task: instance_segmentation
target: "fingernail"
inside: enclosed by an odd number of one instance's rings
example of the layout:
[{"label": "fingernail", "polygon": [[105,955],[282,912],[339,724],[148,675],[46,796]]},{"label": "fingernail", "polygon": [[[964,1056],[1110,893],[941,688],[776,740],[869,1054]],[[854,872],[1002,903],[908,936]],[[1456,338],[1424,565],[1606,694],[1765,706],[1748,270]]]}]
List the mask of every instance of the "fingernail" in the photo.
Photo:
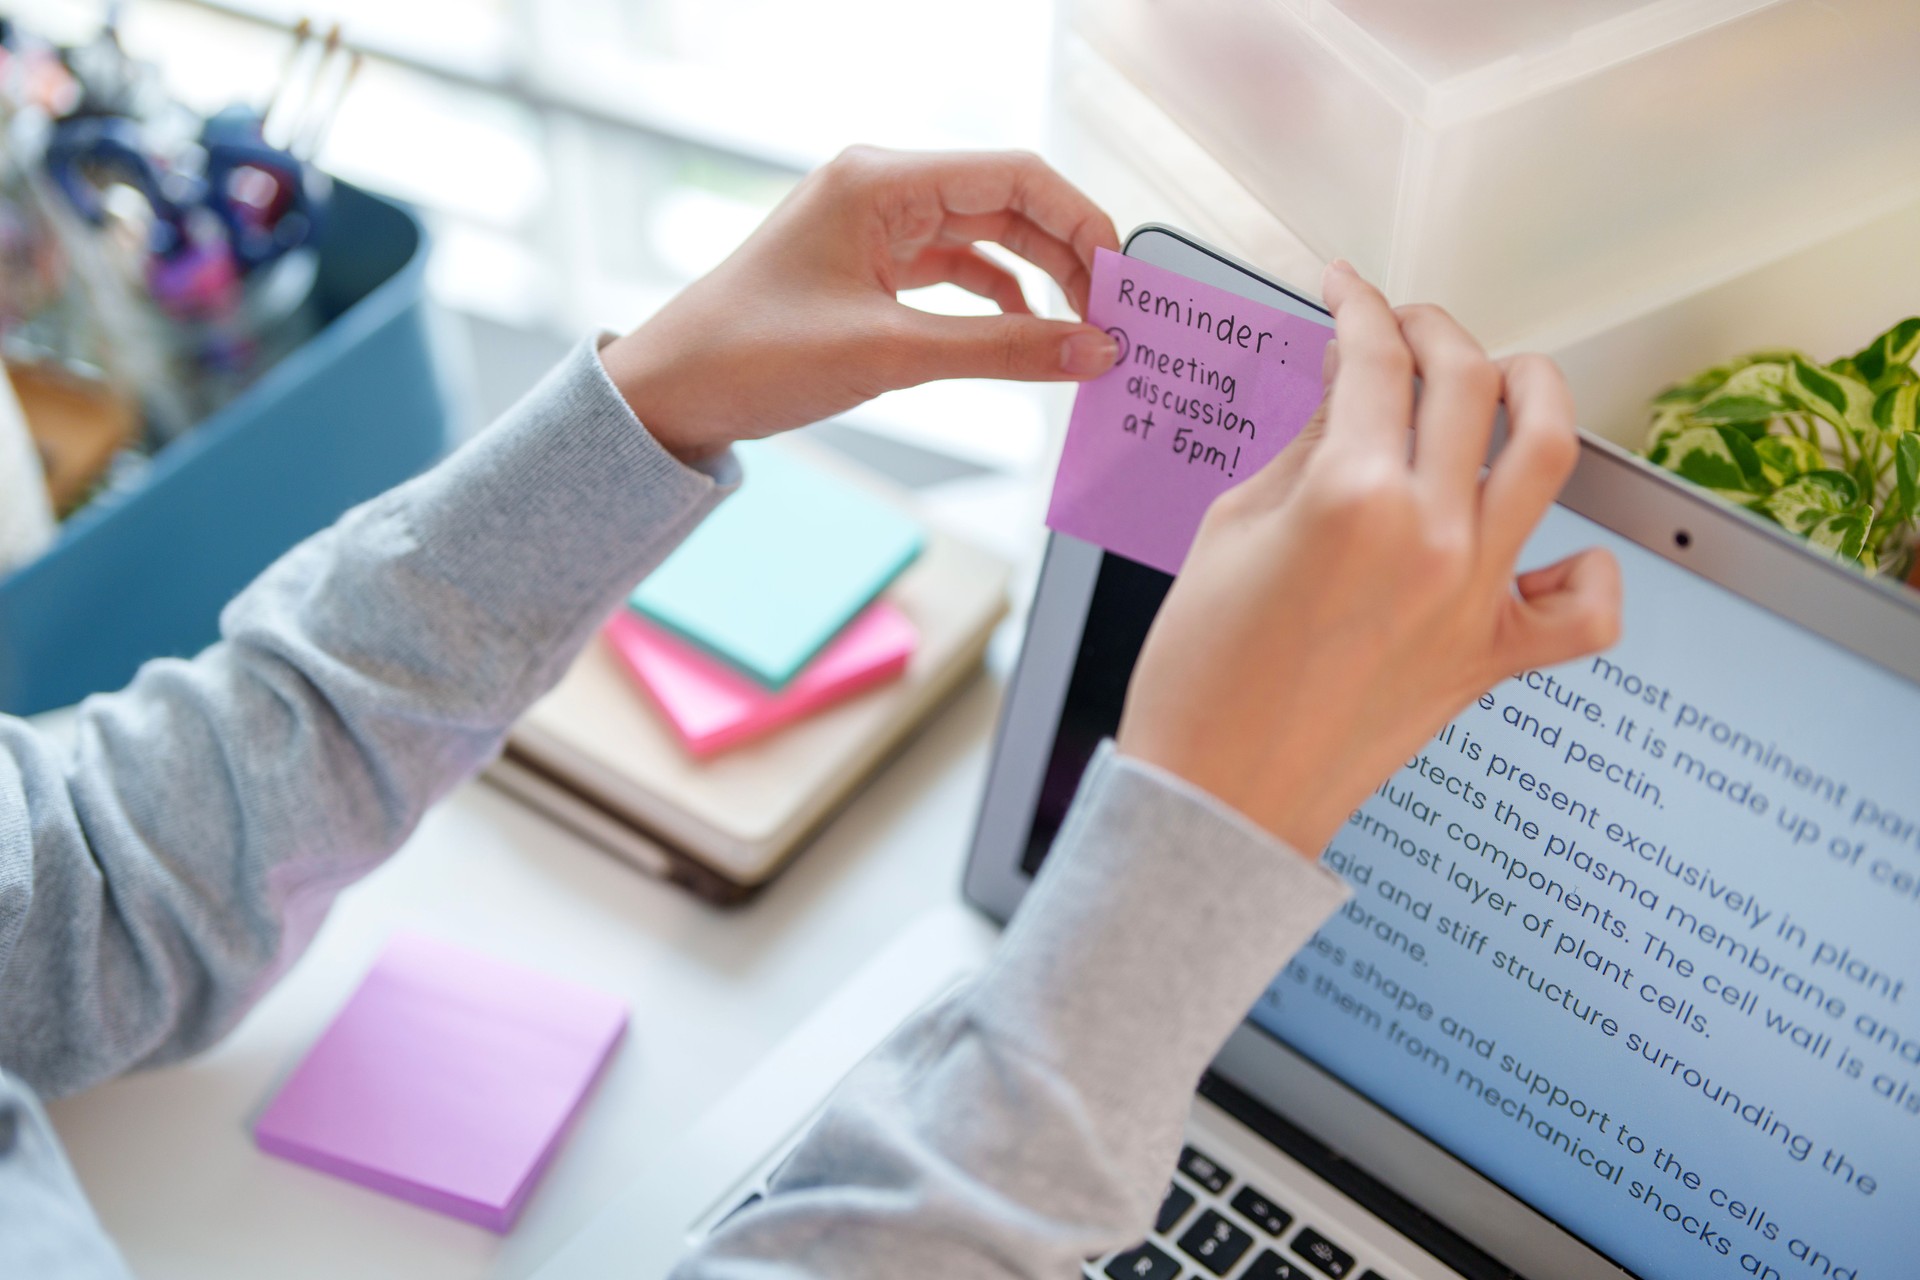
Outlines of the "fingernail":
[{"label": "fingernail", "polygon": [[1061,367],[1064,372],[1076,376],[1088,376],[1103,373],[1112,367],[1118,357],[1118,344],[1114,338],[1104,332],[1092,330],[1077,333],[1064,340],[1061,349]]},{"label": "fingernail", "polygon": [[1355,268],[1345,258],[1336,258],[1329,265],[1329,270],[1341,272],[1351,275],[1357,275]]}]

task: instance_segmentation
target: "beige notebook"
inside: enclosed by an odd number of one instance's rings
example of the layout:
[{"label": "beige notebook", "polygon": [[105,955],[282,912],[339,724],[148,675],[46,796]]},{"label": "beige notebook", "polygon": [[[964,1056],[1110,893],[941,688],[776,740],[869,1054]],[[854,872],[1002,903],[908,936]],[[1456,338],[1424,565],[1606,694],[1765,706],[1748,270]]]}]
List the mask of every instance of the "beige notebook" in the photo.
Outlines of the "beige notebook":
[{"label": "beige notebook", "polygon": [[[930,529],[923,553],[883,594],[917,626],[921,641],[903,676],[760,740],[702,762],[689,755],[605,641],[597,637],[554,691],[531,709],[511,735],[506,754],[486,775],[497,785],[649,872],[672,878],[714,901],[739,901],[764,884],[949,695],[979,669],[989,635],[1005,613],[1009,571],[1004,562],[950,535]],[[843,463],[834,469],[906,505],[903,495]],[[809,462],[825,462],[818,450],[806,449]]]}]

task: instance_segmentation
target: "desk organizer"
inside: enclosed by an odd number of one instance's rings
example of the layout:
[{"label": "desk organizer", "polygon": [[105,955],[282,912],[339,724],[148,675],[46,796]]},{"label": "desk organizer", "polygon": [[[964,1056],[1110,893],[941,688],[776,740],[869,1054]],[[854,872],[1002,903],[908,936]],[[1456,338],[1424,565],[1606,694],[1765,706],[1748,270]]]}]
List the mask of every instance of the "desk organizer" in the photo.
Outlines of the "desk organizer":
[{"label": "desk organizer", "polygon": [[0,581],[0,712],[28,714],[70,704],[90,693],[120,687],[149,657],[193,654],[216,638],[218,612],[234,594],[294,543],[326,526],[348,508],[417,473],[445,451],[453,415],[432,355],[425,298],[426,233],[412,213],[368,193],[337,182],[314,290],[323,324],[316,335],[204,423],[158,452],[137,488],[103,497],[66,522],[47,554]]}]

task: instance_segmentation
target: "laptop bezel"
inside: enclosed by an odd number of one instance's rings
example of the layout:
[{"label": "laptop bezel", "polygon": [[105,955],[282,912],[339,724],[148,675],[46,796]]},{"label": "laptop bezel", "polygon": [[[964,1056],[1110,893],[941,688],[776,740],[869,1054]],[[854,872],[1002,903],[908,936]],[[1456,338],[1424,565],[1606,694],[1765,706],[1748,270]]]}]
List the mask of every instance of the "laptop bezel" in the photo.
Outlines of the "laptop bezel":
[{"label": "laptop bezel", "polygon": [[[1920,686],[1920,598],[1899,585],[1872,580],[1812,552],[1780,529],[1706,496],[1606,441],[1583,436],[1580,461],[1559,503],[1684,569]],[[1214,1072],[1362,1167],[1372,1176],[1479,1247],[1525,1274],[1549,1274],[1573,1280],[1616,1280],[1628,1271],[1252,1023],[1244,1023],[1216,1059]],[[1009,918],[1032,881],[1021,865],[1104,551],[1056,532],[1050,535],[1021,653],[1003,707],[964,881],[966,899],[999,921]],[[1310,296],[1265,277],[1257,269],[1168,227],[1148,223],[1128,236],[1126,253],[1296,313],[1325,312]]]}]

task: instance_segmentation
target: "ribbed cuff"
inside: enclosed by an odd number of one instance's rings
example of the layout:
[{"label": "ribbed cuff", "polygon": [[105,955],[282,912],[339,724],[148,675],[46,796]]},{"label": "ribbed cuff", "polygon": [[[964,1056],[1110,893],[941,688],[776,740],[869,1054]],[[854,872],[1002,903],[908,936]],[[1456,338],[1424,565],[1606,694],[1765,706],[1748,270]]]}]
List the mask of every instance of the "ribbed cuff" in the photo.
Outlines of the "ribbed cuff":
[{"label": "ribbed cuff", "polygon": [[564,630],[584,611],[599,609],[646,573],[715,506],[738,471],[727,454],[699,471],[678,461],[644,430],[605,372],[593,342],[583,342],[496,425],[428,475],[407,506],[409,521],[439,576],[457,584],[523,638],[536,639]]},{"label": "ribbed cuff", "polygon": [[1096,1108],[1112,1108],[1117,1118],[1136,1105],[1152,1106],[1192,1084],[1285,962],[1332,916],[1349,894],[1345,882],[1203,791],[1154,766],[1124,756],[1108,741],[1097,751],[1041,875],[1019,910],[995,961],[974,990],[973,1010],[1000,1035],[1057,1066]]}]

